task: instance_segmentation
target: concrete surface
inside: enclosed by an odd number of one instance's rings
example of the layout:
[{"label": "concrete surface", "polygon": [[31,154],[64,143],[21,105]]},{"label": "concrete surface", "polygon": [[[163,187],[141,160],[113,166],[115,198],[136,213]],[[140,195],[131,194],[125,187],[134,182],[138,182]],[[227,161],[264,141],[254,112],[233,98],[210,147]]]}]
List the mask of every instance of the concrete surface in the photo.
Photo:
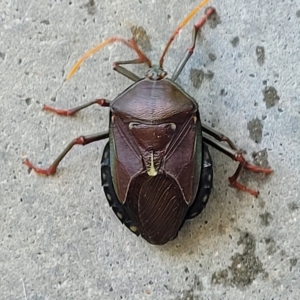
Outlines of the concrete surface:
[{"label": "concrete surface", "polygon": [[[129,232],[117,219],[107,204],[100,182],[100,162],[104,141],[84,147],[79,146],[66,157],[55,176],[48,178],[38,176],[22,165],[22,159],[27,157],[41,166],[47,166],[74,136],[103,131],[108,125],[108,109],[97,107],[89,108],[72,118],[60,117],[41,111],[43,104],[66,108],[100,97],[112,99],[130,84],[129,80],[112,71],[112,63],[117,60],[135,58],[133,54],[121,45],[112,45],[88,60],[70,81],[64,83],[64,78],[80,55],[107,37],[115,35],[131,38],[132,33],[142,33],[146,52],[155,62],[159,57],[171,33],[187,13],[196,5],[197,1],[82,1],[57,1],[51,0],[0,1],[0,111],[1,133],[0,214],[1,236],[0,261],[0,299],[299,299],[300,267],[299,202],[300,128],[300,4],[298,0],[268,1],[210,1],[219,14],[202,32],[195,54],[180,77],[179,83],[199,101],[203,121],[230,136],[247,154],[248,159],[270,166],[276,171],[269,178],[244,171],[241,181],[261,191],[258,199],[228,187],[227,178],[235,169],[236,163],[214,150],[210,150],[214,161],[214,189],[207,207],[199,217],[185,225],[177,239],[162,247],[152,246]],[[165,67],[170,74],[190,43],[192,25],[204,12],[200,12],[181,33],[171,48],[166,59]],[[145,70],[145,66],[132,68],[141,76]]]}]

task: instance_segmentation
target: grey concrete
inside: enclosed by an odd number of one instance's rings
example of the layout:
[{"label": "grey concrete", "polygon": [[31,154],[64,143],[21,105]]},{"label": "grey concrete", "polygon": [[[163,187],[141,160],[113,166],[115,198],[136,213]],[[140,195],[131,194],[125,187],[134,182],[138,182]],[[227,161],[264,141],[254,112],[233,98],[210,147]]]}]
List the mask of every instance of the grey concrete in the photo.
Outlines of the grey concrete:
[{"label": "grey concrete", "polygon": [[[0,111],[1,133],[0,214],[1,236],[0,259],[0,299],[299,299],[300,265],[299,207],[300,177],[299,131],[300,123],[300,4],[299,0],[275,1],[211,1],[218,14],[218,18],[205,27],[197,44],[196,52],[179,79],[180,84],[199,101],[203,121],[228,135],[243,149],[247,151],[247,158],[252,161],[252,153],[267,149],[255,160],[271,166],[275,172],[269,177],[243,172],[242,182],[261,191],[258,199],[228,187],[227,178],[235,169],[236,163],[214,150],[210,150],[214,161],[214,189],[207,207],[199,217],[185,225],[177,239],[162,247],[152,246],[129,232],[117,219],[109,207],[101,188],[100,173],[100,162],[104,141],[72,150],[62,163],[57,174],[49,178],[38,176],[22,165],[22,159],[28,157],[41,166],[47,166],[73,137],[105,130],[108,123],[108,109],[97,107],[87,109],[73,118],[60,117],[41,111],[43,103],[60,107],[72,107],[98,97],[112,99],[130,84],[129,80],[112,71],[112,63],[117,60],[134,58],[133,54],[121,45],[111,45],[87,61],[70,81],[64,82],[66,74],[81,54],[107,37],[115,35],[130,38],[133,26],[142,26],[146,31],[146,53],[156,62],[169,36],[186,14],[196,5],[198,1],[94,1],[52,1],[0,1]],[[171,72],[190,42],[193,23],[204,13],[200,12],[196,18],[183,30],[169,51],[165,64],[166,70]],[[141,76],[146,68],[142,66],[132,68]]]}]

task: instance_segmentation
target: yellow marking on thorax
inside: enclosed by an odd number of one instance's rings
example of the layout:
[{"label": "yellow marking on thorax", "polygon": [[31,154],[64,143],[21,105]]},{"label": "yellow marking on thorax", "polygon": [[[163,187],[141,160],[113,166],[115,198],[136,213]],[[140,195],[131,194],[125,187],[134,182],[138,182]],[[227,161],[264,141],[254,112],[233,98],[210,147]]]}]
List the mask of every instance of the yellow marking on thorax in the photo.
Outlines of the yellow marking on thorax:
[{"label": "yellow marking on thorax", "polygon": [[151,164],[150,168],[147,173],[149,176],[156,176],[157,174],[157,172],[154,165],[154,160],[153,153],[152,151],[151,158]]}]

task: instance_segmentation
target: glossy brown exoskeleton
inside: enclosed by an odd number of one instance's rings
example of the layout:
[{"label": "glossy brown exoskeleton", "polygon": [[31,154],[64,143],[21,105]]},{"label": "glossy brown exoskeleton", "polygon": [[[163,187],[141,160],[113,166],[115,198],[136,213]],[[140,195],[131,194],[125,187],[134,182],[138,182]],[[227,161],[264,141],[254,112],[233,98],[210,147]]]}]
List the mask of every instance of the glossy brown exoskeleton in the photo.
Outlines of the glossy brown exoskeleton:
[{"label": "glossy brown exoskeleton", "polygon": [[[179,229],[185,219],[196,216],[204,207],[208,199],[212,184],[212,165],[207,147],[203,147],[200,118],[197,103],[176,84],[171,80],[166,78],[155,80],[147,77],[134,84],[116,98],[111,104],[110,143],[104,151],[102,162],[102,180],[107,198],[114,209],[118,217],[136,234],[140,233],[149,242],[155,244],[163,244],[176,237]],[[142,95],[138,92],[143,89]]]},{"label": "glossy brown exoskeleton", "polygon": [[[70,116],[82,109],[94,104],[110,107],[110,120],[109,131],[87,136],[81,136],[73,140],[48,169],[37,168],[26,159],[24,163],[39,174],[50,175],[54,174],[59,163],[72,147],[77,144],[83,145],[103,139],[110,138],[103,152],[101,172],[102,182],[108,202],[120,220],[135,234],[140,235],[152,244],[164,244],[176,237],[185,220],[192,218],[199,214],[205,206],[209,197],[212,186],[213,175],[211,158],[208,149],[207,144],[211,145],[240,163],[234,175],[229,178],[230,184],[238,189],[246,191],[257,197],[257,192],[242,185],[237,180],[241,170],[245,168],[255,172],[271,173],[271,169],[263,169],[248,163],[237,149],[230,139],[201,123],[199,111],[197,102],[175,82],[194,50],[197,33],[209,17],[214,14],[214,8],[208,8],[204,16],[194,26],[192,44],[170,79],[166,77],[167,73],[163,70],[163,60],[170,45],[179,31],[209,0],[203,0],[182,22],[172,35],[162,55],[158,66],[153,65],[137,45],[133,38],[128,41],[121,38],[112,37],[97,46],[85,54],[72,69],[69,75],[70,78],[85,59],[105,46],[115,42],[121,42],[138,54],[137,60],[116,62],[113,66],[115,70],[135,82],[112,101],[104,99],[98,99],[70,110],[59,110],[44,105],[44,109],[62,115]],[[150,68],[143,79],[120,65],[144,63]]]}]

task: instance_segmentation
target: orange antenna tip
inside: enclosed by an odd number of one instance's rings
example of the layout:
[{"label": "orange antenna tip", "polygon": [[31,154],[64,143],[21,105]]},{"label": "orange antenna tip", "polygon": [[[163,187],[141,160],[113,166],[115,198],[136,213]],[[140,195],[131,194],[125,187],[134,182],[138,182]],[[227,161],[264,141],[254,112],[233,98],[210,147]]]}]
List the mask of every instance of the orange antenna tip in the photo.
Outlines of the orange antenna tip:
[{"label": "orange antenna tip", "polygon": [[138,54],[138,58],[141,63],[145,63],[149,66],[151,66],[151,62],[150,61],[147,57],[139,48],[133,39],[132,39],[128,41],[122,38],[116,37],[112,37],[108,39],[107,39],[94,47],[81,56],[75,65],[73,66],[66,79],[70,79],[78,69],[85,60],[106,46],[115,42],[121,42],[134,51]]},{"label": "orange antenna tip", "polygon": [[77,62],[72,68],[67,77],[67,80],[69,80],[74,74],[84,61],[91,56],[100,50],[104,47],[116,41],[120,40],[121,39],[114,37],[112,37],[108,39],[97,45],[81,56]]},{"label": "orange antenna tip", "polygon": [[162,69],[163,66],[164,58],[171,44],[175,38],[178,34],[181,29],[194,17],[200,9],[206,5],[210,0],[204,0],[199,4],[189,13],[175,30],[169,40],[166,46],[160,59],[159,64]]}]

